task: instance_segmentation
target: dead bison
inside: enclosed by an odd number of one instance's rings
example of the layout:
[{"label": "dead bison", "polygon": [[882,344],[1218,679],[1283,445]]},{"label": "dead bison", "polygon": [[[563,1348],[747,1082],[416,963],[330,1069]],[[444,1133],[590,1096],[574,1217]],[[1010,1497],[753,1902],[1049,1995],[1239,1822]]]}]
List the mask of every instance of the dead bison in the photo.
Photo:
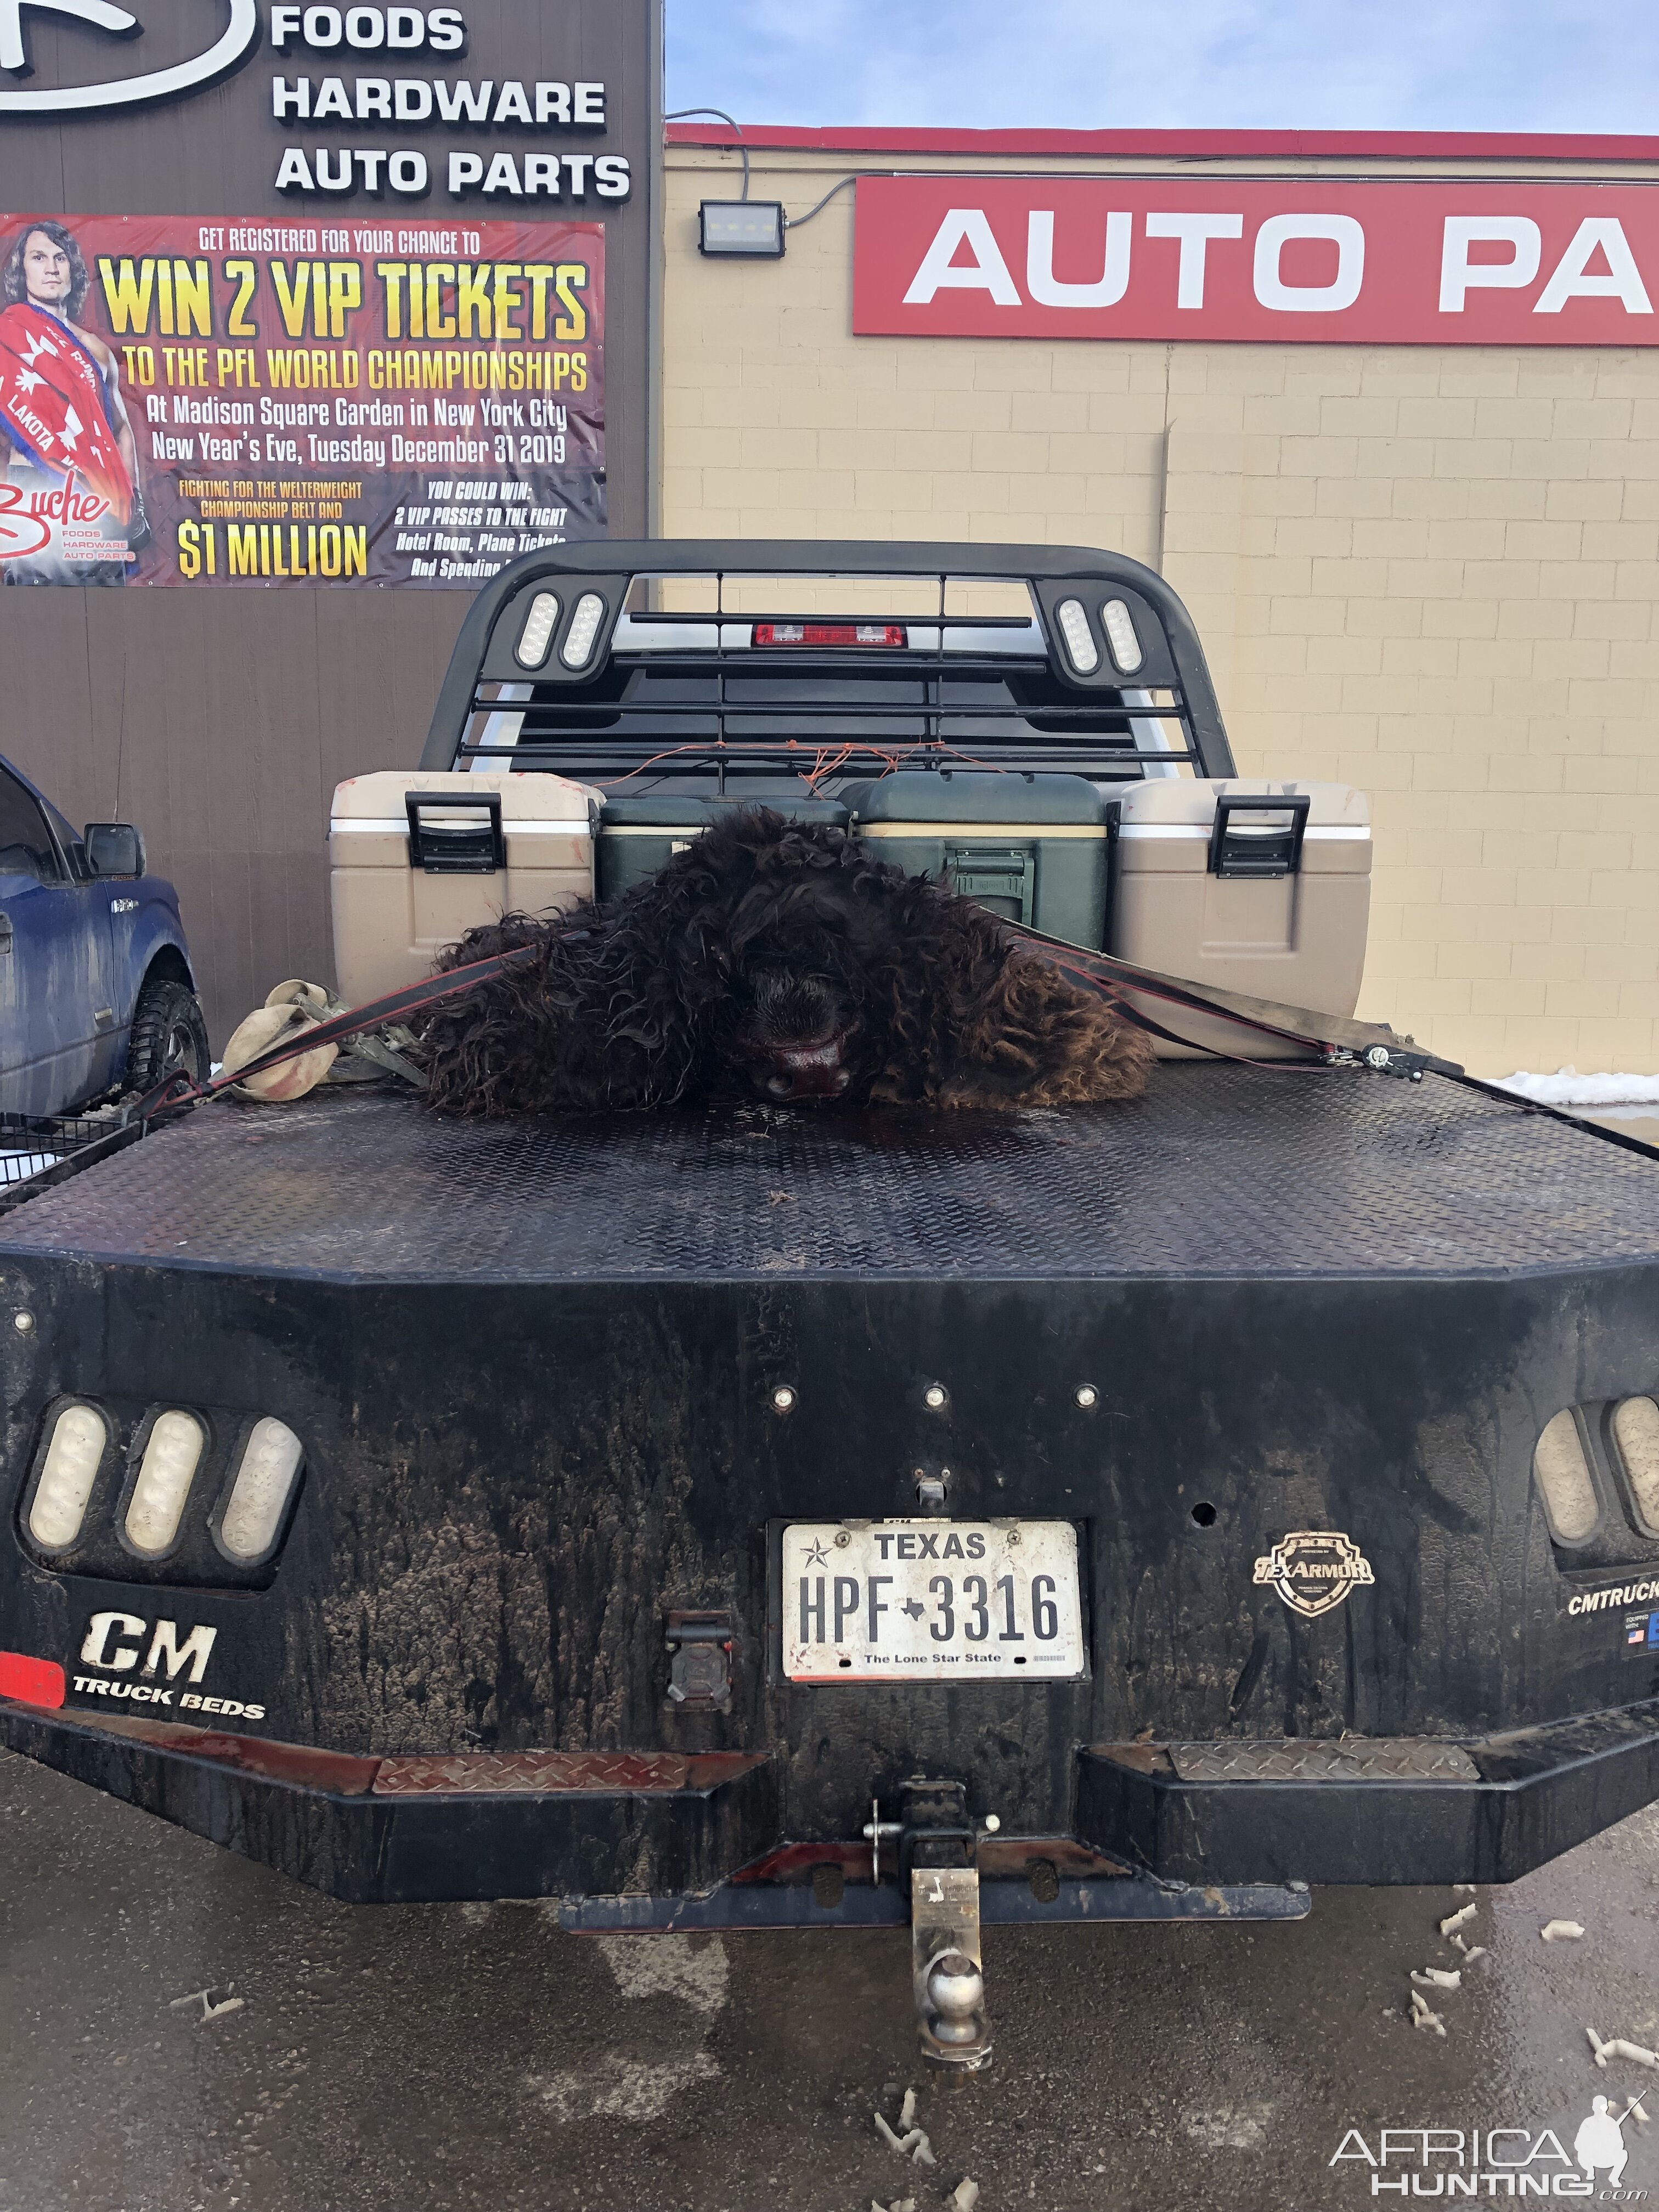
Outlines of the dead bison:
[{"label": "dead bison", "polygon": [[603,906],[587,903],[547,921],[515,915],[469,933],[439,963],[449,968],[525,944],[533,955],[428,1017],[424,1033],[431,1104],[451,1115],[639,1110],[736,1094],[785,1103],[838,1099],[1000,1108],[1111,1102],[1139,1095],[1153,1063],[1149,1040],[1007,937],[994,921],[965,898],[880,862],[836,829],[793,825],[763,808],[738,808],[657,872]]}]

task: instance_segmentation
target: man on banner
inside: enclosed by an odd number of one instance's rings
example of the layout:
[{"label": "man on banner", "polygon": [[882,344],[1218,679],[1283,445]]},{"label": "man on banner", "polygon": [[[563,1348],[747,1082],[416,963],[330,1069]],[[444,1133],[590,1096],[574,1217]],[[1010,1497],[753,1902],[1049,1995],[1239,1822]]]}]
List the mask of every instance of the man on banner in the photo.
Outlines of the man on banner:
[{"label": "man on banner", "polygon": [[7,583],[124,584],[135,547],[147,539],[137,445],[120,393],[117,358],[106,342],[76,322],[90,286],[85,261],[72,234],[60,222],[43,219],[21,230],[0,270],[0,438],[10,452],[0,495],[0,563]]}]

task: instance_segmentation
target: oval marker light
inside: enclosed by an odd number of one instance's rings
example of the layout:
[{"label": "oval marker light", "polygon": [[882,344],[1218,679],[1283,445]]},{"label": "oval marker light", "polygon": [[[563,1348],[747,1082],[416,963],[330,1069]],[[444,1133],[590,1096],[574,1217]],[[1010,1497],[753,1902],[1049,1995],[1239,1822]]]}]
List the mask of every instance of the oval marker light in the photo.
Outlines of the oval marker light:
[{"label": "oval marker light", "polygon": [[1100,657],[1082,603],[1075,598],[1063,600],[1056,608],[1056,620],[1070,660],[1075,671],[1081,675],[1091,674],[1098,666]]},{"label": "oval marker light", "polygon": [[605,611],[605,599],[596,592],[586,592],[578,600],[561,653],[561,659],[574,671],[584,667],[591,658]]},{"label": "oval marker light", "polygon": [[1548,1422],[1538,1439],[1534,1460],[1534,1472],[1553,1535],[1559,1544],[1579,1545],[1593,1533],[1600,1518],[1600,1507],[1583,1443],[1571,1408],[1564,1408]]},{"label": "oval marker light", "polygon": [[244,1448],[232,1491],[220,1523],[219,1540],[228,1553],[244,1564],[259,1560],[271,1549],[280,1529],[303,1455],[300,1439],[284,1423],[270,1416],[257,1421]]},{"label": "oval marker light", "polygon": [[1102,622],[1115,662],[1121,673],[1132,674],[1140,667],[1144,656],[1128,607],[1121,599],[1106,601],[1102,609]]},{"label": "oval marker light", "polygon": [[550,592],[538,592],[532,597],[515,651],[515,658],[525,667],[539,667],[544,662],[561,607],[557,596]]},{"label": "oval marker light", "polygon": [[1617,1407],[1612,1419],[1614,1438],[1644,1532],[1650,1536],[1659,1534],[1659,1404],[1650,1395],[1636,1395],[1625,1399]]},{"label": "oval marker light", "polygon": [[159,1415],[151,1428],[124,1522],[125,1533],[133,1549],[146,1556],[157,1557],[172,1548],[191,1484],[207,1440],[202,1424],[191,1413],[172,1409]]},{"label": "oval marker light", "polygon": [[28,1518],[29,1533],[44,1549],[61,1550],[70,1545],[80,1533],[89,1497],[108,1441],[108,1430],[101,1414],[91,1406],[77,1404],[65,1407],[56,1421]]}]

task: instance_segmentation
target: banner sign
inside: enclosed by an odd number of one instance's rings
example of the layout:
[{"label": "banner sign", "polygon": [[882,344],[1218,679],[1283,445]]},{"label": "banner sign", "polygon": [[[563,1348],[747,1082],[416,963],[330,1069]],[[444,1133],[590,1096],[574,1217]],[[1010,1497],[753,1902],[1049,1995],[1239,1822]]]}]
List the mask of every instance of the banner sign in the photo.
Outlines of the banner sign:
[{"label": "banner sign", "polygon": [[858,334],[1358,343],[1641,346],[1659,344],[1659,191],[1644,186],[1514,182],[1103,179],[1079,179],[904,175],[861,178],[857,183],[853,330]]},{"label": "banner sign", "polygon": [[604,226],[597,222],[401,220],[0,216],[0,573],[9,584],[477,587],[507,562],[538,546],[605,535]]}]

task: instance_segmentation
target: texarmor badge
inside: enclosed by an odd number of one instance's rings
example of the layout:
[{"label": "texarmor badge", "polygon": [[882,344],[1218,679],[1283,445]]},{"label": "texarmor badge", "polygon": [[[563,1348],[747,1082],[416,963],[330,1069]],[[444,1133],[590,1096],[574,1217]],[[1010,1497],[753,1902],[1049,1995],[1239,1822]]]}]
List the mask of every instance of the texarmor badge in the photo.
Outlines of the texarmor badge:
[{"label": "texarmor badge", "polygon": [[1296,1531],[1277,1540],[1269,1553],[1255,1560],[1254,1583],[1273,1585],[1286,1605],[1304,1618],[1317,1618],[1340,1605],[1355,1585],[1371,1585],[1375,1579],[1370,1565],[1346,1534],[1331,1531]]}]

